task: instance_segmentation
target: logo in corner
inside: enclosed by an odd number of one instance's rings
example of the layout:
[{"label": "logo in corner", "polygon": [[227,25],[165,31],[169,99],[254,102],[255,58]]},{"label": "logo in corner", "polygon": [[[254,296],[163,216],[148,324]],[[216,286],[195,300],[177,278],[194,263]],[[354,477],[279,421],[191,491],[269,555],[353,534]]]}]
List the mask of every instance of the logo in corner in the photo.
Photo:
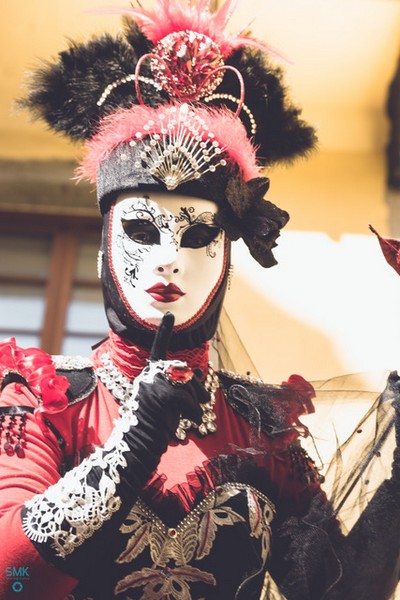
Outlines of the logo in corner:
[{"label": "logo in corner", "polygon": [[17,593],[21,592],[24,588],[24,584],[29,580],[29,567],[25,566],[17,566],[19,567],[11,566],[6,566],[6,577],[11,583],[11,588],[13,592]]}]

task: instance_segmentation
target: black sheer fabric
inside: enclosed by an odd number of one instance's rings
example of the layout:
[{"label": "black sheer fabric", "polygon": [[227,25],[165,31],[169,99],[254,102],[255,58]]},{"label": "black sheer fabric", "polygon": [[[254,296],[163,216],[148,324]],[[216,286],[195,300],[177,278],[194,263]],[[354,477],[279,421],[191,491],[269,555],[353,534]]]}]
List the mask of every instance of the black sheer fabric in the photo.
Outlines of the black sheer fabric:
[{"label": "black sheer fabric", "polygon": [[[316,394],[314,401],[315,414],[301,418],[310,428],[309,435],[302,439],[302,444],[314,459],[323,479],[321,486],[323,493],[315,496],[305,514],[277,521],[270,567],[265,579],[262,600],[397,600],[400,596],[400,516],[400,382],[397,372],[389,373],[373,374],[374,383],[366,382],[362,375],[344,376],[314,383]],[[228,315],[223,312],[214,348],[225,368],[258,376],[257,371],[239,338]],[[253,409],[253,421],[260,418],[260,426],[265,417],[261,412]],[[257,397],[252,397],[251,405],[257,407]],[[354,426],[349,430],[349,421]]]},{"label": "black sheer fabric", "polygon": [[[398,598],[395,591],[399,579],[400,535],[400,505],[399,452],[395,445],[399,443],[400,380],[397,373],[391,373],[384,391],[380,395],[367,389],[357,390],[351,385],[348,377],[336,378],[325,386],[320,383],[315,402],[317,424],[319,402],[330,405],[332,412],[346,400],[371,405],[348,439],[337,447],[327,469],[325,482],[322,487],[327,494],[328,502],[322,502],[316,496],[306,515],[299,519],[292,518],[283,523],[276,538],[277,542],[271,571],[281,592],[270,597],[300,600],[383,600]],[[318,448],[318,438],[314,441]]]}]

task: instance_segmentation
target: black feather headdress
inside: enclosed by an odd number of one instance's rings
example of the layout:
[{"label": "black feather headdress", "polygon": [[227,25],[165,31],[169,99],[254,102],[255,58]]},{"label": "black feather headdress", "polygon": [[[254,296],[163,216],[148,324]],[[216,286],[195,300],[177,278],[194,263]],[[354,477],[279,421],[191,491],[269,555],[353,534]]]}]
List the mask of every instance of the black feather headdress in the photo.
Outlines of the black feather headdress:
[{"label": "black feather headdress", "polygon": [[[115,37],[105,34],[86,43],[71,43],[69,49],[60,53],[56,63],[47,63],[33,75],[30,92],[20,103],[32,111],[35,116],[42,119],[54,130],[65,134],[73,139],[89,139],[95,134],[102,119],[118,108],[127,107],[138,102],[132,79],[123,84],[123,79],[134,75],[139,58],[154,51],[155,44],[146,37],[136,22],[130,17],[125,17],[124,33]],[[245,89],[245,103],[255,120],[257,132],[252,136],[249,120],[243,110],[241,116],[244,124],[257,149],[257,159],[264,165],[283,160],[290,160],[311,150],[316,143],[315,130],[300,118],[301,110],[290,103],[287,91],[282,81],[282,70],[269,62],[266,52],[248,45],[233,50],[225,62],[239,71],[243,78]],[[218,97],[206,103],[210,105],[227,105],[231,110],[237,107],[225,96],[238,97],[238,82],[233,72],[227,70],[222,81],[212,95]],[[168,94],[148,83],[142,83],[141,90],[144,102],[151,107],[168,101]],[[147,61],[140,70],[144,79],[152,79],[152,72]],[[99,105],[99,101],[105,91],[117,81],[104,102]]]},{"label": "black feather headdress", "polygon": [[[59,53],[57,62],[44,64],[41,69],[32,74],[29,84],[30,90],[28,96],[19,102],[21,106],[30,110],[34,117],[44,120],[50,128],[75,140],[88,140],[95,134],[102,119],[107,115],[122,107],[128,107],[137,102],[134,85],[130,82],[116,86],[108,96],[107,101],[99,104],[100,99],[109,85],[121,80],[134,73],[139,57],[151,50],[152,45],[144,36],[132,20],[126,28],[126,36],[121,34],[115,37],[105,34],[84,43],[71,42],[69,49]],[[154,86],[145,86],[142,91],[143,97],[148,105],[153,106],[166,101],[166,94],[158,93]],[[143,76],[151,75],[149,68],[144,65]]]},{"label": "black feather headdress", "polygon": [[[204,164],[193,166],[193,155],[198,160],[197,146],[191,142],[184,152],[192,170],[191,179],[205,182],[203,188],[209,189],[209,179],[218,166],[221,214],[231,222],[226,224],[227,233],[235,231],[231,238],[243,237],[257,261],[266,266],[275,263],[271,251],[280,228],[288,221],[288,214],[269,203],[263,203],[255,190],[264,191],[268,187],[260,183],[259,168],[280,161],[289,161],[312,150],[316,141],[315,130],[301,119],[301,111],[290,103],[282,78],[282,72],[269,61],[267,46],[247,36],[227,36],[224,31],[233,6],[233,0],[225,0],[218,12],[210,13],[208,0],[198,0],[183,4],[178,0],[157,0],[153,13],[141,7],[124,10],[124,32],[114,37],[106,34],[80,44],[71,42],[69,49],[60,53],[56,62],[46,64],[32,76],[29,94],[20,103],[54,130],[76,140],[87,140],[90,155],[81,168],[81,174],[96,182],[109,195],[118,189],[148,183],[150,175],[159,184],[163,151],[155,157],[138,142],[150,136],[154,148],[165,133],[162,124],[170,111],[178,110],[180,117],[177,131],[176,120],[169,118],[176,139],[184,132],[191,141],[201,135],[205,151],[200,157]],[[122,159],[134,160],[132,178],[124,165],[124,186],[118,184],[118,174]],[[173,176],[167,182],[161,178],[161,183],[169,189],[177,189],[188,181]],[[210,118],[214,129],[223,133],[211,143],[208,132]],[[147,125],[143,121],[143,107],[153,110],[157,123],[149,116]],[[240,190],[246,191],[246,212],[240,206]],[[97,177],[107,177],[107,173],[115,173],[111,186]],[[244,133],[226,115],[234,113]],[[227,143],[223,123],[233,133]],[[164,155],[172,145],[169,137],[164,147]],[[142,182],[138,171],[146,172]],[[104,161],[109,161],[109,169],[104,169]],[[94,166],[98,176],[89,172]],[[216,114],[222,126],[216,126]]]}]

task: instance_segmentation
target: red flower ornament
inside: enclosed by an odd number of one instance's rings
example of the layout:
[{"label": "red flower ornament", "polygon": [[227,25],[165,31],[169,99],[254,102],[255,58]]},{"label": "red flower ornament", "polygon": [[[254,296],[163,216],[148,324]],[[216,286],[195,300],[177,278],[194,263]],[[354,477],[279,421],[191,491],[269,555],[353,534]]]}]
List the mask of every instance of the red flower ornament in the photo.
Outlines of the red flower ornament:
[{"label": "red flower ornament", "polygon": [[[63,411],[68,405],[68,400],[66,394],[69,384],[66,377],[57,375],[54,364],[50,355],[43,351],[37,348],[31,348],[23,349],[17,346],[15,338],[9,338],[0,343],[0,384],[3,386],[7,376],[11,374],[17,374],[25,380],[28,387],[37,398],[39,402],[39,406],[35,411],[35,415],[43,421],[44,415],[57,413]],[[20,382],[19,386],[23,386]]]},{"label": "red flower ornament", "polygon": [[300,417],[303,415],[313,413],[315,410],[312,400],[315,396],[315,392],[312,385],[299,375],[291,375],[287,381],[278,386],[274,386],[269,402],[272,411],[274,424],[274,434],[285,434],[285,444],[289,445],[297,440],[299,436],[306,437],[310,434],[307,426],[301,422]]}]

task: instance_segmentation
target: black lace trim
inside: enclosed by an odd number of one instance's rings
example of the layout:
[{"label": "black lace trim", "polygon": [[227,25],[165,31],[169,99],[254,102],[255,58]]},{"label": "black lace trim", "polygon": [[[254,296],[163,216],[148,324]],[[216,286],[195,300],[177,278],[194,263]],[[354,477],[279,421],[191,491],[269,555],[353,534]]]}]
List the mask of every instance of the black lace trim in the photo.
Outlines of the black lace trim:
[{"label": "black lace trim", "polygon": [[263,383],[262,381],[256,383],[245,378],[234,378],[226,374],[219,372],[218,374],[223,391],[227,401],[234,411],[241,416],[253,427],[264,432],[267,436],[272,437],[278,434],[288,431],[285,422],[287,415],[286,411],[277,409],[279,405],[276,401],[273,406],[272,400],[278,400],[282,393],[282,389],[278,386]]}]

